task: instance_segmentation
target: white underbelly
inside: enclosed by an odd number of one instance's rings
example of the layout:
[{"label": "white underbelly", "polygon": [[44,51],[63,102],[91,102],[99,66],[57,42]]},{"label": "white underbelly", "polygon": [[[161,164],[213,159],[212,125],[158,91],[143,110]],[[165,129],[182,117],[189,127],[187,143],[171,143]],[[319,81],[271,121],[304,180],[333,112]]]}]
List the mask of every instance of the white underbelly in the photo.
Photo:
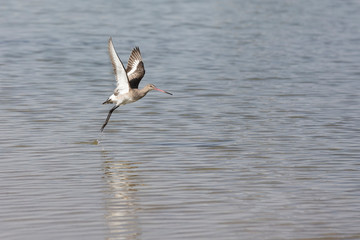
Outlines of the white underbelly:
[{"label": "white underbelly", "polygon": [[117,105],[123,105],[128,104],[134,102],[135,102],[134,99],[126,95],[117,96],[113,95],[109,98],[111,98],[113,102]]}]

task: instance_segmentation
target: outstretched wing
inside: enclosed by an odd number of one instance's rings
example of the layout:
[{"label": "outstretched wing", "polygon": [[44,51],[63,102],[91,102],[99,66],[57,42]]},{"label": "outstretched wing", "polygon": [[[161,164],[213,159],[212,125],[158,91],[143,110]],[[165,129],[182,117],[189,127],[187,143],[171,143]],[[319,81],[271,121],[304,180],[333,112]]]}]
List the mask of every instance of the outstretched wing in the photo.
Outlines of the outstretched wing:
[{"label": "outstretched wing", "polygon": [[128,62],[126,70],[131,88],[138,88],[138,86],[145,73],[144,65],[142,59],[139,47],[135,47],[132,51],[130,56]]},{"label": "outstretched wing", "polygon": [[123,64],[117,54],[112,42],[112,38],[110,36],[108,43],[108,49],[110,58],[114,71],[117,83],[117,86],[114,92],[115,95],[120,94],[124,94],[128,92],[129,92],[130,88],[128,77],[124,68]]}]

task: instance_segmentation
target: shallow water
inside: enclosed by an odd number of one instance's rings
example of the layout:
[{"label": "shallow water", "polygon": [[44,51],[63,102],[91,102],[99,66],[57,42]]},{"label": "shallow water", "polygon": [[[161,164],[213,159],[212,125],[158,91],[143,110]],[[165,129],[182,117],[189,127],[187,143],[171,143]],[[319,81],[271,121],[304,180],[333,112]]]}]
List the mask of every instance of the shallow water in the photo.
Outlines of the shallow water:
[{"label": "shallow water", "polygon": [[[322,1],[212,1],[200,2],[186,1],[170,3],[163,1],[141,2],[93,1],[85,3],[70,1],[10,1],[3,3],[0,18],[0,91],[0,157],[0,239],[360,239],[359,179],[360,165],[360,98],[359,3],[355,1],[330,2]],[[146,74],[141,84],[152,83],[162,89],[172,92],[172,96],[153,91],[139,102],[121,107],[115,111],[103,134],[99,130],[110,108],[101,104],[111,93],[115,85],[106,45],[109,36],[113,37],[115,47],[125,63],[133,46],[139,45],[145,62]]]}]

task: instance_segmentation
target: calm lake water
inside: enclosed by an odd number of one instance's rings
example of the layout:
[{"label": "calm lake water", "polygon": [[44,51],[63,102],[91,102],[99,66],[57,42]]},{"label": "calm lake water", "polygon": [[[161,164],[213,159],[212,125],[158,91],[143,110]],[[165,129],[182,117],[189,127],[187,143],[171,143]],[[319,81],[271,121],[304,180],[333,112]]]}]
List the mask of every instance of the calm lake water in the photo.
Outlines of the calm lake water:
[{"label": "calm lake water", "polygon": [[[360,14],[360,1],[214,1],[98,1],[21,1],[3,1],[0,12],[0,219],[0,238],[9,240],[26,239],[147,239],[308,239],[360,239]],[[125,64],[133,46],[140,46],[147,72],[140,86],[151,83],[162,89],[172,92],[172,96],[153,91],[139,102],[117,108],[103,134],[99,131],[111,106],[101,104],[113,91],[115,82],[107,52],[107,41],[110,35],[119,54]]]}]

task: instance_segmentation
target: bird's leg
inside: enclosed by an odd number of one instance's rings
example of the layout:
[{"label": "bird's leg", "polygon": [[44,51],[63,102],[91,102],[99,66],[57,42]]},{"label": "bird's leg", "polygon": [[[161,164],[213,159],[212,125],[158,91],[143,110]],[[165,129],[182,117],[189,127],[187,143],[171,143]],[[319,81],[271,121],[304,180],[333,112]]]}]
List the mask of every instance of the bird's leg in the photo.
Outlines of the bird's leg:
[{"label": "bird's leg", "polygon": [[101,133],[107,124],[110,118],[112,113],[113,113],[113,111],[119,107],[119,105],[115,105],[109,112],[104,124],[103,125],[101,128]]}]

